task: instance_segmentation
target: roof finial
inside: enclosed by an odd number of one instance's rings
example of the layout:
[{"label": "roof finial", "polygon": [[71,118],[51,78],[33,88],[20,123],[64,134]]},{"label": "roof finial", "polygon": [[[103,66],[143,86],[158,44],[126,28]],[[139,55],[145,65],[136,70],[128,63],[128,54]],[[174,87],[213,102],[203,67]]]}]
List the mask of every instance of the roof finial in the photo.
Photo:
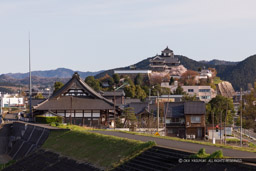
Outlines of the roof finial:
[{"label": "roof finial", "polygon": [[79,77],[79,76],[78,72],[74,72],[73,78],[75,76]]}]

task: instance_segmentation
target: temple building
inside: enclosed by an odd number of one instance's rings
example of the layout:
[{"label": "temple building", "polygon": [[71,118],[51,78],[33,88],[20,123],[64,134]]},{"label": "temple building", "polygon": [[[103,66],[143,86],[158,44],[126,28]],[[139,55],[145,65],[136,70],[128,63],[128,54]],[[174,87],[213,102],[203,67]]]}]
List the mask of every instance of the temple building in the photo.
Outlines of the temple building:
[{"label": "temple building", "polygon": [[79,77],[78,73],[75,73],[71,79],[64,86],[43,102],[34,107],[34,111],[35,115],[52,116],[58,116],[62,117],[64,122],[78,125],[82,125],[98,127],[106,126],[107,127],[113,127],[115,115],[121,114],[118,107],[113,105],[115,104],[112,101],[107,99],[100,94],[95,91],[89,86]]},{"label": "temple building", "polygon": [[152,71],[156,71],[160,72],[170,70],[174,67],[180,65],[180,61],[176,58],[175,59],[173,51],[168,48],[168,45],[167,48],[162,51],[161,55],[157,55],[150,60],[150,69],[151,67]]}]

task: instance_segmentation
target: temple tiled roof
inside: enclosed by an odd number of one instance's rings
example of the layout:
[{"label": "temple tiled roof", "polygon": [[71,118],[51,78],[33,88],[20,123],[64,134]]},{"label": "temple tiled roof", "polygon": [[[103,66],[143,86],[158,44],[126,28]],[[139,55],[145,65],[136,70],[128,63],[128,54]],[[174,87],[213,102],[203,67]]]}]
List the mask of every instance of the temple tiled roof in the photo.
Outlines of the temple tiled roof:
[{"label": "temple tiled roof", "polygon": [[113,109],[114,105],[111,101],[105,98],[100,94],[95,91],[81,79],[77,73],[75,73],[71,79],[59,90],[52,95],[52,96],[43,102],[34,107],[35,110],[59,110],[80,109],[84,110],[88,109],[99,109],[104,110],[109,109]]}]

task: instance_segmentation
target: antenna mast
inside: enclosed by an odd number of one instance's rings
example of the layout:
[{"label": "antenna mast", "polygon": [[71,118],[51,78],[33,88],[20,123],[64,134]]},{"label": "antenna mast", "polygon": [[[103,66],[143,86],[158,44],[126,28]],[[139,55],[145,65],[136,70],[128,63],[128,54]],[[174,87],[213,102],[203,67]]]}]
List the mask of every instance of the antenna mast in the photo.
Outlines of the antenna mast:
[{"label": "antenna mast", "polygon": [[33,119],[32,104],[32,98],[31,100],[32,96],[32,86],[31,71],[31,60],[30,45],[30,31],[29,34],[29,101],[30,113]]}]

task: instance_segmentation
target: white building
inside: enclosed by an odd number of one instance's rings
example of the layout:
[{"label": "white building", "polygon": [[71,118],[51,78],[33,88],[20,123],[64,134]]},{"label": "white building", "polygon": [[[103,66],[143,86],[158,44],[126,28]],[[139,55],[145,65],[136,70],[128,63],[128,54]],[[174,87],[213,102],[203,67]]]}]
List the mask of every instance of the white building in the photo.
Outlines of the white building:
[{"label": "white building", "polygon": [[[216,97],[217,93],[216,91],[209,86],[182,86],[183,90],[183,91],[192,96],[197,95],[195,96],[199,98],[198,99],[207,103],[208,102],[213,98]],[[162,87],[168,88],[173,92],[177,89],[178,85],[177,81],[173,84],[175,85],[169,85],[169,83],[167,82],[162,83],[161,86]]]},{"label": "white building", "polygon": [[200,76],[201,77],[206,77],[207,79],[207,77],[211,78],[212,76],[212,72],[210,70],[204,69],[202,71],[201,69]]},{"label": "white building", "polygon": [[198,97],[201,101],[208,102],[213,98],[217,95],[216,94],[214,90],[209,86],[182,86],[183,90],[184,91],[190,95],[192,95],[190,96],[196,95],[196,97]]},{"label": "white building", "polygon": [[150,70],[114,70],[114,73],[117,74],[150,74],[153,72]]},{"label": "white building", "polygon": [[15,96],[12,96],[8,94],[1,96],[1,101],[0,99],[1,103],[1,108],[6,107],[15,107],[24,106],[24,98],[19,97]]}]

